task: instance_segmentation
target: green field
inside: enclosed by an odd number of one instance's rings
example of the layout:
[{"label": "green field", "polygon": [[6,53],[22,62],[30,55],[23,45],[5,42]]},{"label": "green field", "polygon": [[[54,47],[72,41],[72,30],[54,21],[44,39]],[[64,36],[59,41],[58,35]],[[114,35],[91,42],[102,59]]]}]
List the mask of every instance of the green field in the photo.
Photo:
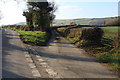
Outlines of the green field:
[{"label": "green field", "polygon": [[117,37],[118,37],[118,33],[119,29],[118,31],[119,27],[115,26],[117,27],[102,27],[102,28],[104,31],[105,32],[104,37],[111,38],[109,39],[113,39]]},{"label": "green field", "polygon": [[[104,31],[104,37],[110,38],[111,39],[115,39],[113,38],[118,37],[118,33],[120,30],[120,28],[117,26],[112,26],[114,27],[110,26],[112,27],[99,27],[102,28]],[[81,27],[84,28],[93,28],[91,27]]]}]

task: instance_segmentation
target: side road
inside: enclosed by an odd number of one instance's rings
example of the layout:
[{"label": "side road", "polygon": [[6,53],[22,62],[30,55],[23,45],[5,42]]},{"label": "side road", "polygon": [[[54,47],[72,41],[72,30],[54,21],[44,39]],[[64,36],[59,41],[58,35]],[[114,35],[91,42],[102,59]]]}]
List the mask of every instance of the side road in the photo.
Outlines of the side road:
[{"label": "side road", "polygon": [[[61,37],[59,38],[61,39],[56,39],[56,35],[57,37],[58,35],[54,30],[53,33],[54,34],[50,42],[50,43],[47,47],[31,46],[26,46],[35,53],[32,54],[33,58],[41,57],[38,59],[39,63],[37,67],[39,68],[39,72],[42,69],[44,71],[48,73],[48,75],[52,75],[53,77],[68,78],[110,78],[118,78],[118,76],[116,75],[106,67],[102,65],[96,60],[84,54],[85,52],[84,50],[80,49],[77,48],[65,39]],[[41,66],[43,66],[40,68],[39,67]],[[42,74],[41,71],[40,73]],[[44,74],[43,76],[45,77]],[[44,67],[43,69],[42,67]],[[50,71],[49,69],[50,67]]]}]

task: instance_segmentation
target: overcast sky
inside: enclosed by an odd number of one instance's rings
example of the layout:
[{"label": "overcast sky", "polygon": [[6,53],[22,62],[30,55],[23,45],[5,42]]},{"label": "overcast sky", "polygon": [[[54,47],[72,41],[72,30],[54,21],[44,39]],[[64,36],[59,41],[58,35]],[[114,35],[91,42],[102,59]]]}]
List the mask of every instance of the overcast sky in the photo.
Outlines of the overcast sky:
[{"label": "overcast sky", "polygon": [[[58,9],[55,14],[56,14],[56,19],[67,19],[84,18],[96,18],[111,17],[118,16],[118,0],[47,0],[50,1],[55,1],[57,5]],[[6,3],[0,2],[0,10],[1,10],[3,15],[3,19],[1,20],[0,21],[0,25],[5,24],[14,24],[20,22],[25,22],[25,17],[23,16],[22,15],[23,10],[26,9],[25,2],[22,0],[18,0],[18,2],[17,2],[13,0],[8,0]]]}]

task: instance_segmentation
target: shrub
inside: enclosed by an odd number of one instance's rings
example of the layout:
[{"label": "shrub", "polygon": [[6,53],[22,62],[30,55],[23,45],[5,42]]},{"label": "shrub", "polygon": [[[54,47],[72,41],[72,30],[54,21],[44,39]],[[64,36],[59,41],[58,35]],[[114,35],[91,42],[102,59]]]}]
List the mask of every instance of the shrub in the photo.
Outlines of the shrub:
[{"label": "shrub", "polygon": [[102,37],[104,33],[104,31],[100,28],[89,28],[87,29],[83,29],[82,32],[80,39],[81,40],[85,40],[86,42],[90,42],[96,44],[102,43],[101,42]]}]

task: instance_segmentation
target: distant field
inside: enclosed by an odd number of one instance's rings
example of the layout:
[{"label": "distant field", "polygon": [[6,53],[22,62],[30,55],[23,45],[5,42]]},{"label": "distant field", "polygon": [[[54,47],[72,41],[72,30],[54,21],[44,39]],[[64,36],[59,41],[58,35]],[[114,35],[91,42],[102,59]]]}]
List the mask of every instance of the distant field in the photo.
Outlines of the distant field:
[{"label": "distant field", "polygon": [[56,25],[68,25],[72,23],[70,22],[76,23],[74,24],[87,25],[101,25],[105,24],[106,25],[114,25],[118,23],[115,23],[119,20],[118,19],[117,17],[108,17],[104,18],[85,18],[71,19],[57,19],[53,21],[53,24]]},{"label": "distant field", "polygon": [[[120,28],[117,26],[112,26],[114,27],[110,26],[112,27],[101,27],[104,31],[104,37],[108,38],[113,39],[117,37],[118,37],[118,33],[120,33]],[[81,27],[84,28],[92,28],[90,27]]]},{"label": "distant field", "polygon": [[117,37],[118,37],[119,29],[118,31],[119,27],[117,26],[115,27],[102,27],[102,29],[103,29],[105,33],[104,36],[108,38],[113,39]]}]

